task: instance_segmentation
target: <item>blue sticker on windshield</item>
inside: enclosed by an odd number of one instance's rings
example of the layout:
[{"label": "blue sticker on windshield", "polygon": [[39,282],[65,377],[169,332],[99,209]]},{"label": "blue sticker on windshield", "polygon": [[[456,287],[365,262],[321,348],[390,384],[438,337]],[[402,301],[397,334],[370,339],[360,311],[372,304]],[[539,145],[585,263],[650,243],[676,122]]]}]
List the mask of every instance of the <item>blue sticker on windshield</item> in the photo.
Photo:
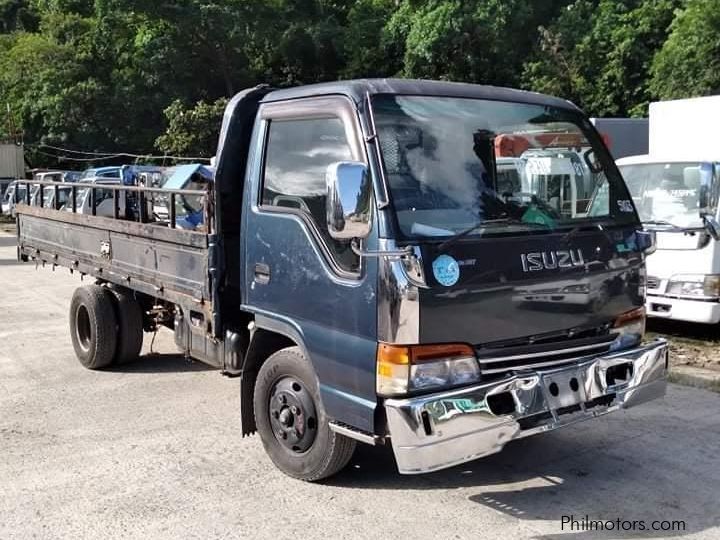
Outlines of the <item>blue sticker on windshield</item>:
[{"label": "blue sticker on windshield", "polygon": [[458,263],[453,257],[446,255],[441,255],[434,260],[432,266],[434,276],[439,283],[447,287],[456,284],[460,276],[460,271]]}]

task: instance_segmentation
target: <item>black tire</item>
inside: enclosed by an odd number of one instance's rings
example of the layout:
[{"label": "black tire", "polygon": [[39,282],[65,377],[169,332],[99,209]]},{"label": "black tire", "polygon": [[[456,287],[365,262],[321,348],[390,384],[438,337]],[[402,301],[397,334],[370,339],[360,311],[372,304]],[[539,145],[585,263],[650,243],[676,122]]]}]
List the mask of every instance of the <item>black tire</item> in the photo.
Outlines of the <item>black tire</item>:
[{"label": "black tire", "polygon": [[77,357],[83,366],[89,369],[98,369],[109,366],[113,362],[117,340],[117,319],[115,314],[113,297],[106,288],[96,285],[90,285],[76,289],[73,295],[70,308],[70,329],[73,346]]},{"label": "black tire", "polygon": [[[266,452],[276,467],[289,476],[306,481],[317,481],[334,475],[346,466],[353,454],[356,445],[356,441],[330,430],[328,419],[320,399],[319,386],[312,366],[298,347],[291,347],[276,352],[266,360],[259,371],[254,391],[254,410],[257,429]],[[276,434],[278,418],[271,420],[271,414],[277,414],[277,409],[271,412],[274,402],[284,397],[278,387],[289,382],[292,388],[297,388],[299,399],[305,400],[308,405],[312,400],[312,406],[305,407],[311,412],[295,416],[295,422],[300,418],[305,418],[304,438],[314,434],[311,442],[307,439],[297,441],[300,446],[308,445],[307,449],[294,446],[295,450],[289,448],[290,443]]]},{"label": "black tire", "polygon": [[131,291],[110,286],[109,290],[114,298],[115,312],[118,323],[118,332],[117,343],[113,363],[124,364],[138,359],[142,348],[143,340],[143,323],[142,308]]}]

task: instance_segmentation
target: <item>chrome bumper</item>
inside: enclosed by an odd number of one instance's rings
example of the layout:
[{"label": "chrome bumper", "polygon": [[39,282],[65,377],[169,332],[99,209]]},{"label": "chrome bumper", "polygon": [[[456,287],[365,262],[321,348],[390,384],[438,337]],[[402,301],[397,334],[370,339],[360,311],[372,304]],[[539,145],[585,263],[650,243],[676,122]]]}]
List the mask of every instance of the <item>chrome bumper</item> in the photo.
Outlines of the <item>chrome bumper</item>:
[{"label": "chrome bumper", "polygon": [[571,366],[552,370],[521,373],[496,381],[440,393],[405,399],[387,399],[385,403],[389,431],[399,471],[404,474],[420,474],[449,467],[498,452],[510,441],[603,415],[621,408],[628,408],[665,395],[668,347],[664,340],[657,340],[639,348],[590,359]]}]

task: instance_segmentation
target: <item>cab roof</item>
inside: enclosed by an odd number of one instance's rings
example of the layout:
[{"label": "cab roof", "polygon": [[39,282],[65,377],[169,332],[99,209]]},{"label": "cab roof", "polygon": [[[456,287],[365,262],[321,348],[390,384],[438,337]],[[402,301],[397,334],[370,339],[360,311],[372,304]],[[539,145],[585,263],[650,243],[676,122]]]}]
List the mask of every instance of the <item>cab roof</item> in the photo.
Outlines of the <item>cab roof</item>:
[{"label": "cab roof", "polygon": [[501,87],[454,82],[406,79],[360,79],[356,80],[321,83],[274,90],[265,96],[262,102],[270,102],[331,95],[345,95],[359,105],[367,94],[374,95],[407,95],[468,98],[515,102],[556,107],[579,111],[575,105],[567,100],[538,93]]}]

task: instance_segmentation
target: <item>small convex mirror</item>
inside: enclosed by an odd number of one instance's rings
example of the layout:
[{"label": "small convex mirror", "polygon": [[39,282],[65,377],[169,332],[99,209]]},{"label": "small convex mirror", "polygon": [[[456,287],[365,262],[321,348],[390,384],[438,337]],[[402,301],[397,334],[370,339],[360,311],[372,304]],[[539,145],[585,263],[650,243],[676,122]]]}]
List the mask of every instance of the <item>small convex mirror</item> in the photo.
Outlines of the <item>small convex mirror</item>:
[{"label": "small convex mirror", "polygon": [[327,195],[326,206],[328,231],[331,237],[337,240],[365,239],[369,234],[371,229],[371,185],[367,167],[361,162],[339,162],[329,165],[326,174]]},{"label": "small convex mirror", "polygon": [[685,185],[693,189],[698,189],[698,207],[700,218],[712,212],[711,203],[711,197],[713,178],[713,168],[711,163],[701,163],[699,167],[689,167],[683,170],[683,174]]}]

